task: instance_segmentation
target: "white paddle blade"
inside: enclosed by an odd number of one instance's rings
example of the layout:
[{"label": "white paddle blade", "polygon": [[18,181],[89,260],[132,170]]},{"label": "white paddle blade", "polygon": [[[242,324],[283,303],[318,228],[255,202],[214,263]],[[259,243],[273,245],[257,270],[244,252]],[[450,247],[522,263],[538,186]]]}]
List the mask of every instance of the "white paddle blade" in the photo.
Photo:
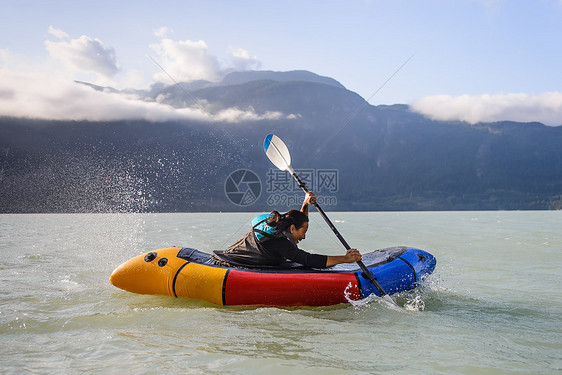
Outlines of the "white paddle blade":
[{"label": "white paddle blade", "polygon": [[281,139],[275,135],[270,134],[266,136],[264,143],[264,150],[266,154],[269,159],[275,166],[281,170],[292,172],[291,159],[289,151],[287,147]]}]

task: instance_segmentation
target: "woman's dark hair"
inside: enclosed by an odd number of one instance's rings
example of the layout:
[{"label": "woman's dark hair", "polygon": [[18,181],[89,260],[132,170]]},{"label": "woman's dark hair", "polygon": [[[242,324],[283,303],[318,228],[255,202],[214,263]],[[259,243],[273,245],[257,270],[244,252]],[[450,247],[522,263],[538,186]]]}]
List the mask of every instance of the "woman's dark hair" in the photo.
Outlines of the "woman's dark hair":
[{"label": "woman's dark hair", "polygon": [[267,224],[273,227],[279,233],[284,231],[288,229],[291,225],[295,225],[295,229],[300,229],[303,225],[309,221],[308,216],[301,211],[295,210],[291,210],[284,214],[280,214],[279,212],[274,210],[271,214],[267,222]]}]

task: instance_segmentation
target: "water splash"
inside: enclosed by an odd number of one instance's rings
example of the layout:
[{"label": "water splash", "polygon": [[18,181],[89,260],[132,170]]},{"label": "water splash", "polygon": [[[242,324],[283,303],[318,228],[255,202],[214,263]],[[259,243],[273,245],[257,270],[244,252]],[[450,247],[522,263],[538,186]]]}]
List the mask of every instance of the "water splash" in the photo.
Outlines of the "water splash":
[{"label": "water splash", "polygon": [[439,295],[450,290],[441,285],[442,278],[436,273],[429,275],[424,275],[420,281],[419,286],[415,289],[397,294],[396,298],[399,304],[402,305],[405,310],[410,311],[425,311],[426,307],[431,308],[432,303],[437,299],[439,299]]},{"label": "water splash", "polygon": [[361,308],[368,305],[372,302],[376,302],[390,309],[398,311],[404,310],[388,295],[380,297],[373,293],[362,299],[356,300],[352,299],[350,290],[353,286],[351,282],[350,282],[344,291],[344,295],[347,301],[355,308]]},{"label": "water splash", "polygon": [[404,305],[404,309],[411,311],[424,311],[425,309],[425,303],[423,299],[422,299],[420,295],[416,295],[412,300],[407,300],[405,304]]},{"label": "water splash", "polygon": [[391,296],[387,295],[380,297],[373,293],[362,299],[357,300],[353,299],[352,290],[355,286],[349,283],[344,292],[344,295],[349,304],[358,309],[377,303],[391,310],[403,312],[416,312],[425,311],[428,303],[431,304],[441,292],[451,291],[441,285],[442,278],[436,274],[431,275],[425,275],[419,282],[419,286],[412,290],[394,294]]}]

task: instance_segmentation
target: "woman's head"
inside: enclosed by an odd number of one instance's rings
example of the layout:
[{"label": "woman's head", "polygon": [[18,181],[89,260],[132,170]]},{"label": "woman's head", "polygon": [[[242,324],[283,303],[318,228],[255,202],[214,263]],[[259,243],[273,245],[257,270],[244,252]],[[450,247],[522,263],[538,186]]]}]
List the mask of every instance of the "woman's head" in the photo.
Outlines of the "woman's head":
[{"label": "woman's head", "polygon": [[296,210],[291,210],[284,214],[281,214],[274,210],[267,223],[271,226],[275,228],[277,232],[281,232],[285,231],[289,232],[296,243],[305,238],[306,232],[308,229],[308,225],[309,219],[307,215],[300,211]]}]

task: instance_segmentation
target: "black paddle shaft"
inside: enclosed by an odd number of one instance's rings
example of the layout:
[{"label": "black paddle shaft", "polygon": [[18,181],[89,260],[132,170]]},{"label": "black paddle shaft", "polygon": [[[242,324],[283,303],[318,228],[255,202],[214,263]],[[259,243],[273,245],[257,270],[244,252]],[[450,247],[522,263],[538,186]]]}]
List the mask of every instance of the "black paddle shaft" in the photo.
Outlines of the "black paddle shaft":
[{"label": "black paddle shaft", "polygon": [[[336,236],[347,250],[352,249],[331,221],[324,212],[317,202],[314,202],[314,205],[325,221]],[[377,281],[374,277],[371,271],[366,267],[362,261],[357,261],[357,263],[360,267],[364,274],[371,282],[377,289],[382,296],[387,294],[382,287]],[[299,186],[305,193],[309,192],[305,185],[293,171],[292,175],[295,179],[299,185]]]}]

